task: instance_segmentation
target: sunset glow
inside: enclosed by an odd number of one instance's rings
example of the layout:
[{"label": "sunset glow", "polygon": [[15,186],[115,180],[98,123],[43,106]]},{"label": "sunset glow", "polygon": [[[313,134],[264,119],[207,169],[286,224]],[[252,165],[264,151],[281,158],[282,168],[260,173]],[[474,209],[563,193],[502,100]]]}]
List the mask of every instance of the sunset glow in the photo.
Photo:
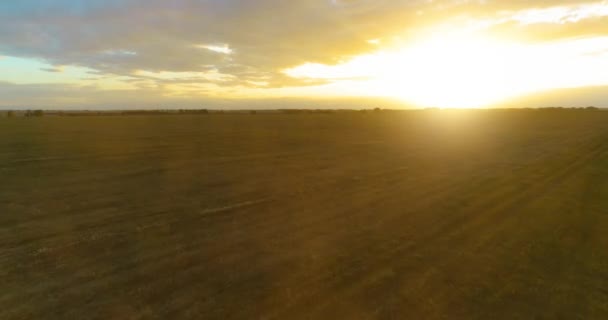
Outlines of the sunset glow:
[{"label": "sunset glow", "polygon": [[333,66],[309,63],[284,71],[292,77],[334,80],[359,80],[358,89],[370,95],[396,97],[419,106],[462,107],[484,107],[519,95],[557,88],[570,88],[608,84],[608,74],[596,70],[608,70],[608,37],[566,40],[541,44],[527,44],[500,40],[469,33],[458,34],[440,33],[407,47],[384,50],[368,55],[356,57],[344,63]]},{"label": "sunset glow", "polygon": [[[569,88],[608,87],[608,32],[604,26],[608,18],[608,1],[544,1],[533,6],[514,1],[487,1],[473,4],[469,1],[398,2],[394,1],[295,1],[287,3],[267,0],[249,4],[218,1],[184,1],[173,4],[133,0],[118,2],[87,1],[76,7],[73,1],[28,1],[0,3],[0,37],[0,107],[24,106],[71,107],[133,105],[153,107],[214,105],[218,99],[235,101],[245,105],[252,99],[350,98],[365,97],[397,99],[408,106],[453,108],[490,107],[519,97]],[[572,98],[580,105],[598,102],[608,104],[608,94],[598,88],[596,95]],[[85,21],[88,28],[73,28]]]}]

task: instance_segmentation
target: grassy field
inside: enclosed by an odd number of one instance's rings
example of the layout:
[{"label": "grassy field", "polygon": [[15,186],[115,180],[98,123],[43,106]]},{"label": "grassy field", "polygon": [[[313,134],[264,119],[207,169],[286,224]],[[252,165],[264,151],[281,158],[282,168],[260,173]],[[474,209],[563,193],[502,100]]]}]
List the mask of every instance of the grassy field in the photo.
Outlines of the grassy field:
[{"label": "grassy field", "polygon": [[526,111],[431,111],[306,114],[56,117],[0,119],[0,319],[529,319],[608,319],[608,111]]}]

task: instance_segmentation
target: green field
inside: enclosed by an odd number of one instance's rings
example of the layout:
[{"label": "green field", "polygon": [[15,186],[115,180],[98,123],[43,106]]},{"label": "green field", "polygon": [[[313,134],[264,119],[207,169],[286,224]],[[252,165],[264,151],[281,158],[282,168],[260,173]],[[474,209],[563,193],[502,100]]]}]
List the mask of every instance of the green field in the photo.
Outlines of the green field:
[{"label": "green field", "polygon": [[559,110],[555,111],[522,110],[518,111],[468,111],[348,112],[328,114],[243,114],[0,118],[0,319],[608,319],[608,111]]}]

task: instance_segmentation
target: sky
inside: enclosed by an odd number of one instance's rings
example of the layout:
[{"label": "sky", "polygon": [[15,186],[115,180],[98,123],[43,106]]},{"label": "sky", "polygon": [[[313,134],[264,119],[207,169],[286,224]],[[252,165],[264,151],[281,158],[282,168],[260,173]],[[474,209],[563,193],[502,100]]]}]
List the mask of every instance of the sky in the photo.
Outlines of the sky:
[{"label": "sky", "polygon": [[20,0],[0,2],[0,108],[38,108],[61,109],[104,108],[260,108],[321,107],[354,108],[382,106],[465,108],[501,106],[608,106],[608,1],[540,0],[208,0]]}]

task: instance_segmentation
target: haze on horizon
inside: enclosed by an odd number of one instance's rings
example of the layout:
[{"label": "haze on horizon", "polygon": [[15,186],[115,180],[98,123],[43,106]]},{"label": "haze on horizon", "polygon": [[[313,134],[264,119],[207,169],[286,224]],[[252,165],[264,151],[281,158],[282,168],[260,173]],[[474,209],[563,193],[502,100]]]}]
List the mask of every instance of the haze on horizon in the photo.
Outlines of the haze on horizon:
[{"label": "haze on horizon", "polygon": [[584,105],[608,106],[608,1],[544,0],[540,1],[454,0],[258,0],[22,0],[0,2],[0,108],[27,107],[60,108],[177,107],[224,106],[232,108],[251,108],[303,106],[310,101],[388,101],[422,107],[490,107],[511,103],[515,106]]}]

